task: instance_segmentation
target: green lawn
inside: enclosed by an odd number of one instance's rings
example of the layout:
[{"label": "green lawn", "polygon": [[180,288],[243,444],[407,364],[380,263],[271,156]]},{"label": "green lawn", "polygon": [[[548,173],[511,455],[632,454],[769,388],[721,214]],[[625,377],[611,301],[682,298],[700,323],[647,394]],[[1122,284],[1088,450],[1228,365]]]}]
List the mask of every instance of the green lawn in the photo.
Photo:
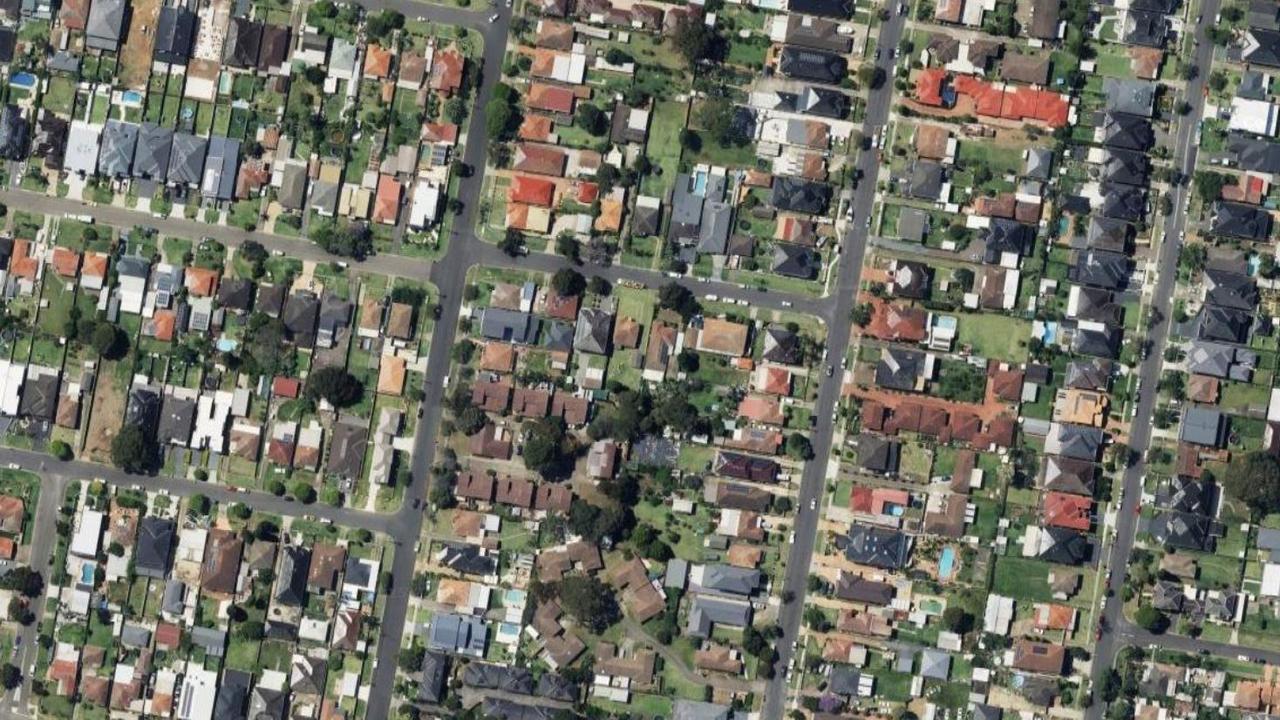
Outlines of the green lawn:
[{"label": "green lawn", "polygon": [[661,174],[655,171],[644,178],[641,189],[644,194],[661,197],[674,186],[675,178],[679,171],[681,152],[679,139],[680,131],[686,126],[687,104],[682,102],[663,101],[657,103],[654,109],[646,148],[648,157],[655,167],[661,169]]},{"label": "green lawn", "polygon": [[988,358],[1016,362],[1026,361],[1028,354],[1027,344],[1030,338],[1031,325],[1029,321],[996,314],[958,314],[959,321],[958,336],[959,345],[969,347],[974,354]]}]

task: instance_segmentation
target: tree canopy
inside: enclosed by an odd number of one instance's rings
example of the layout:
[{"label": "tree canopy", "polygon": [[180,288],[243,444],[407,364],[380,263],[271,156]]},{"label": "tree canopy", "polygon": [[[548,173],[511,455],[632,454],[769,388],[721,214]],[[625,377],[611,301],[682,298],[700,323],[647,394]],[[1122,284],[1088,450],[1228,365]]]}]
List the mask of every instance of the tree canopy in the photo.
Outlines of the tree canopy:
[{"label": "tree canopy", "polygon": [[1261,451],[1245,454],[1236,454],[1230,465],[1230,469],[1221,480],[1226,491],[1231,495],[1247,504],[1255,513],[1262,515],[1280,511],[1280,461],[1268,453]]},{"label": "tree canopy", "polygon": [[582,295],[586,288],[586,281],[582,274],[571,268],[561,268],[552,276],[551,283],[552,287],[560,296],[567,297]]},{"label": "tree canopy", "polygon": [[327,366],[311,372],[307,380],[306,396],[313,401],[324,399],[335,407],[341,408],[351,406],[363,397],[363,386],[361,382],[342,367]]},{"label": "tree canopy", "polygon": [[678,313],[686,320],[699,312],[701,308],[697,300],[691,291],[675,282],[668,282],[659,288],[658,296],[660,307],[672,310]]},{"label": "tree canopy", "polygon": [[546,418],[527,424],[523,452],[523,456],[526,467],[546,477],[565,477],[571,471],[573,459],[569,439],[566,434],[563,421],[558,418]]},{"label": "tree canopy", "polygon": [[144,432],[142,428],[133,424],[124,424],[111,442],[111,460],[115,466],[129,473],[143,473],[150,468],[158,450],[154,437]]},{"label": "tree canopy", "polygon": [[602,633],[622,618],[619,607],[611,588],[594,576],[574,574],[567,576],[558,583],[559,601],[562,608],[576,620],[597,634]]}]

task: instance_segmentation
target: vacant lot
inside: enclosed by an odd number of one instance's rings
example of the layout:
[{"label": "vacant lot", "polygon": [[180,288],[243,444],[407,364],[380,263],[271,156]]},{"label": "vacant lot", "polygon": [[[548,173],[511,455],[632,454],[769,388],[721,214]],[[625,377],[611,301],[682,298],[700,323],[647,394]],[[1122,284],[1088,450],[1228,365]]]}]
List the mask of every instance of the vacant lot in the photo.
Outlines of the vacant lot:
[{"label": "vacant lot", "polygon": [[135,0],[131,5],[131,19],[127,37],[121,47],[121,68],[120,79],[125,88],[144,89],[150,74],[154,42],[154,33],[161,4],[160,0]]}]

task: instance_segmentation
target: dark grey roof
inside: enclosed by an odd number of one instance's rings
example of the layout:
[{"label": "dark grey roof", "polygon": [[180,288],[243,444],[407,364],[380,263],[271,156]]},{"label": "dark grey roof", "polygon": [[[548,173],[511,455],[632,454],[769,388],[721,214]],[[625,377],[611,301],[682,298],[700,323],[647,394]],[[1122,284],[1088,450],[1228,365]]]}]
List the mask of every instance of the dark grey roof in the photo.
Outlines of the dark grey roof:
[{"label": "dark grey roof", "polygon": [[1095,323],[1081,323],[1074,331],[1071,338],[1071,349],[1074,354],[1109,359],[1115,359],[1118,354],[1122,333],[1119,328],[1109,327]]},{"label": "dark grey roof", "polygon": [[299,291],[289,296],[285,304],[282,320],[290,337],[297,346],[309,348],[315,346],[315,336],[319,310],[319,300],[314,293],[306,291]]},{"label": "dark grey roof", "polygon": [[1218,487],[1213,483],[1183,476],[1175,476],[1162,481],[1157,488],[1154,502],[1159,506],[1167,509],[1213,517],[1217,515]]},{"label": "dark grey roof", "polygon": [[1273,67],[1280,67],[1280,32],[1263,28],[1255,27],[1249,30],[1246,36],[1244,49],[1242,57],[1248,63]]},{"label": "dark grey roof", "polygon": [[136,144],[132,170],[134,177],[157,180],[163,180],[167,177],[174,134],[174,130],[149,122],[143,122],[140,128],[138,139]]},{"label": "dark grey roof", "polygon": [[1071,388],[1095,390],[1105,390],[1109,388],[1111,372],[1111,363],[1104,359],[1078,359],[1068,363],[1065,379],[1066,386]]},{"label": "dark grey roof", "polygon": [[1280,173],[1280,144],[1264,139],[1249,136],[1241,132],[1237,131],[1228,134],[1227,151],[1234,156],[1235,163],[1241,170],[1271,173]]},{"label": "dark grey roof", "polygon": [[1112,148],[1107,151],[1107,157],[1103,165],[1104,179],[1108,182],[1130,185],[1147,185],[1150,171],[1150,162],[1145,152]]},{"label": "dark grey roof", "polygon": [[204,138],[185,132],[179,132],[173,135],[170,158],[169,157],[167,182],[174,184],[197,185],[201,183],[208,141]]},{"label": "dark grey roof", "polygon": [[481,333],[485,338],[521,344],[531,344],[536,341],[538,333],[539,323],[534,317],[527,313],[500,308],[489,307],[482,310],[481,321]]},{"label": "dark grey roof", "polygon": [[861,681],[861,672],[854,666],[841,663],[832,663],[830,673],[828,687],[828,691],[837,695],[852,696],[858,695]]},{"label": "dark grey roof", "polygon": [[842,599],[869,605],[886,606],[893,601],[895,593],[895,587],[888,583],[866,579],[862,576],[843,572],[839,576],[836,584],[835,597]]},{"label": "dark grey roof", "polygon": [[153,52],[154,60],[172,64],[185,64],[191,55],[197,24],[197,15],[186,7],[166,5],[162,7],[156,25],[155,42]]},{"label": "dark grey roof", "polygon": [[247,311],[251,308],[255,289],[254,283],[250,280],[238,278],[228,278],[224,277],[218,285],[217,298],[219,305],[230,310],[241,311]]},{"label": "dark grey roof", "polygon": [[1156,83],[1144,80],[1108,78],[1104,80],[1104,91],[1107,97],[1106,104],[1106,110],[1113,113],[1117,112],[1133,114],[1144,117],[1151,117],[1154,107],[1154,103],[1157,87]]},{"label": "dark grey roof", "polygon": [[0,110],[0,158],[11,160],[21,160],[26,159],[29,133],[29,124],[18,107],[12,104],[5,104]]},{"label": "dark grey roof", "polygon": [[139,525],[139,534],[134,557],[135,570],[140,575],[159,579],[163,579],[168,575],[177,526],[173,520],[153,516],[143,517]]},{"label": "dark grey roof", "polygon": [[1059,455],[1079,460],[1096,461],[1102,447],[1104,436],[1100,429],[1088,426],[1065,423],[1053,423],[1045,443],[1045,453]]},{"label": "dark grey roof", "polygon": [[900,454],[900,442],[868,433],[862,433],[858,439],[858,463],[866,471],[882,474],[895,474],[898,470]]},{"label": "dark grey roof", "polygon": [[139,125],[112,119],[106,122],[101,137],[101,145],[98,160],[98,172],[103,175],[120,179],[129,175],[139,131]]},{"label": "dark grey roof", "polygon": [[286,696],[284,692],[268,688],[257,684],[251,692],[249,702],[249,712],[247,720],[284,720],[286,706]]},{"label": "dark grey roof", "polygon": [[1086,496],[1093,496],[1097,473],[1097,465],[1092,462],[1079,460],[1053,455],[1048,455],[1043,458],[1043,470],[1041,478],[1041,485],[1046,490]]},{"label": "dark grey roof", "polygon": [[1251,240],[1266,240],[1270,233],[1271,215],[1261,208],[1243,204],[1220,201],[1214,206],[1211,224],[1211,233]]},{"label": "dark grey roof", "polygon": [[920,351],[890,346],[881,349],[881,356],[876,365],[875,374],[875,384],[880,387],[902,391],[915,391],[919,380],[923,374],[926,361],[926,354]]},{"label": "dark grey roof", "polygon": [[534,684],[532,674],[527,668],[480,662],[473,662],[466,665],[462,674],[462,684],[471,687],[532,696]]},{"label": "dark grey roof", "polygon": [[163,408],[159,421],[157,439],[162,443],[167,444],[175,441],[181,445],[186,445],[190,440],[194,426],[196,410],[196,401],[190,398],[177,396],[172,394],[165,394],[163,401]]},{"label": "dark grey roof", "polygon": [[88,16],[85,31],[85,42],[88,47],[93,48],[114,51],[118,48],[123,30],[127,8],[126,0],[93,0]]},{"label": "dark grey roof", "polygon": [[1075,300],[1075,317],[1081,320],[1096,322],[1118,326],[1122,324],[1123,318],[1123,306],[1115,301],[1114,294],[1110,290],[1094,287],[1078,286],[1072,289],[1072,296]]},{"label": "dark grey roof", "polygon": [[1179,439],[1183,442],[1204,446],[1213,447],[1220,447],[1225,434],[1226,423],[1225,416],[1220,411],[1208,407],[1198,406],[1190,406],[1184,414],[1180,426]]},{"label": "dark grey roof", "polygon": [[1253,318],[1252,311],[1243,310],[1207,304],[1202,307],[1195,320],[1195,337],[1200,340],[1239,344],[1248,344]]},{"label": "dark grey roof", "polygon": [[722,255],[726,253],[728,238],[732,228],[733,206],[729,203],[722,201],[707,201],[704,205],[697,237],[698,241],[697,248],[699,252],[711,254]]},{"label": "dark grey roof", "polygon": [[1253,310],[1259,302],[1259,293],[1256,283],[1246,274],[1206,268],[1204,275],[1207,289],[1206,302],[1215,305],[1243,310]]},{"label": "dark grey roof", "polygon": [[830,204],[833,188],[827,184],[790,177],[777,177],[771,191],[770,202],[773,207],[779,210],[815,215],[825,214]]},{"label": "dark grey roof", "polygon": [[223,51],[223,62],[228,65],[240,68],[251,68],[256,66],[262,40],[263,30],[263,24],[243,18],[233,18],[226,30],[225,43]]},{"label": "dark grey roof", "polygon": [[1102,184],[1103,203],[1100,213],[1104,216],[1133,222],[1140,220],[1146,213],[1146,200],[1147,194],[1145,188],[1107,183]]},{"label": "dark grey roof", "polygon": [[770,325],[765,328],[762,355],[762,359],[770,362],[791,365],[799,364],[803,358],[798,336],[782,325]]},{"label": "dark grey roof", "polygon": [[309,548],[297,545],[289,545],[284,547],[281,557],[279,574],[275,582],[274,599],[279,604],[296,607],[305,604],[307,583],[311,557]]},{"label": "dark grey roof", "polygon": [[985,248],[984,253],[984,262],[988,264],[1000,264],[1005,253],[1021,256],[1028,254],[1034,245],[1036,233],[1035,227],[1004,218],[992,218],[984,237]]},{"label": "dark grey roof", "polygon": [[126,408],[125,423],[140,427],[147,434],[155,433],[160,411],[161,401],[159,390],[151,386],[138,385],[134,387],[130,392]]},{"label": "dark grey roof", "polygon": [[752,595],[759,589],[762,583],[762,576],[759,570],[715,563],[703,566],[700,586],[704,589],[731,595]]},{"label": "dark grey roof", "polygon": [[360,477],[368,442],[368,429],[367,422],[355,417],[345,417],[333,427],[328,460],[326,466],[328,472],[353,481]]},{"label": "dark grey roof", "polygon": [[163,612],[170,615],[181,615],[184,610],[184,598],[186,590],[185,584],[181,581],[174,578],[166,579],[161,607]]},{"label": "dark grey roof", "polygon": [[574,347],[577,351],[601,355],[608,354],[614,320],[614,316],[609,312],[602,309],[585,307],[580,310],[575,328]]},{"label": "dark grey roof", "polygon": [[1088,536],[1072,530],[1056,527],[1041,527],[1040,531],[1042,540],[1041,549],[1037,557],[1041,559],[1060,564],[1079,565],[1090,560],[1093,554],[1093,548]]},{"label": "dark grey roof", "polygon": [[787,7],[790,13],[842,19],[849,19],[853,13],[854,3],[850,0],[789,0]]},{"label": "dark grey roof", "polygon": [[833,53],[792,46],[785,46],[781,53],[778,66],[781,73],[789,77],[831,84],[838,84],[847,76],[848,63],[845,57]]},{"label": "dark grey roof", "polygon": [[372,585],[374,579],[372,574],[374,567],[371,563],[365,561],[361,558],[347,555],[344,565],[344,583],[362,587],[368,587]]},{"label": "dark grey roof", "polygon": [[740,628],[750,624],[752,615],[752,605],[746,600],[699,594],[692,599],[687,619],[686,632],[690,637],[701,638],[709,637],[714,626],[721,625]]},{"label": "dark grey roof", "polygon": [[37,420],[50,421],[54,419],[58,401],[59,375],[56,371],[37,374],[29,374],[23,385],[19,410],[19,415]]},{"label": "dark grey roof", "polygon": [[495,573],[497,568],[497,562],[495,556],[482,554],[479,546],[460,543],[443,543],[441,551],[437,559],[442,566],[447,567],[460,573],[485,576]]},{"label": "dark grey roof", "polygon": [[487,631],[484,621],[480,618],[452,613],[438,613],[432,618],[427,643],[428,649],[451,653],[462,653],[479,657],[483,655],[486,644]]},{"label": "dark grey roof", "polygon": [[852,103],[848,95],[835,89],[816,86],[807,86],[798,94],[796,102],[796,110],[801,113],[836,119],[844,119],[848,114]]},{"label": "dark grey roof", "polygon": [[910,196],[919,199],[934,201],[939,201],[943,185],[946,180],[946,172],[942,165],[934,161],[928,160],[917,160],[913,165],[907,191]]},{"label": "dark grey roof", "polygon": [[796,244],[779,242],[774,244],[771,271],[779,275],[803,279],[814,279],[818,274],[821,262],[820,256],[811,248]]},{"label": "dark grey roof", "polygon": [[283,166],[281,187],[276,198],[285,209],[295,210],[301,209],[305,202],[305,196],[308,178],[306,164],[295,162],[286,162]]},{"label": "dark grey roof", "polygon": [[213,720],[240,720],[245,717],[245,706],[253,676],[248,673],[236,670],[229,669],[224,671],[218,687],[214,705]]},{"label": "dark grey roof", "polygon": [[841,548],[847,560],[854,563],[887,570],[900,570],[907,565],[912,546],[912,537],[898,530],[858,524],[853,524],[850,529],[848,536],[837,536],[837,546]]},{"label": "dark grey roof", "polygon": [[1126,287],[1131,270],[1131,261],[1127,255],[1099,250],[1087,250],[1078,254],[1076,263],[1072,270],[1071,279],[1083,285],[1089,285],[1110,290],[1122,290]]},{"label": "dark grey roof", "polygon": [[481,705],[480,716],[493,720],[553,720],[563,711],[559,708],[525,703],[519,703],[502,698],[492,697],[486,697]]},{"label": "dark grey roof", "polygon": [[1171,511],[1160,511],[1152,517],[1146,528],[1158,543],[1176,548],[1209,552],[1213,552],[1216,544],[1216,538],[1222,534],[1221,528],[1209,518],[1201,515]]},{"label": "dark grey roof", "polygon": [[1086,243],[1089,248],[1122,253],[1127,254],[1133,234],[1133,226],[1124,220],[1093,215],[1090,220],[1086,236]]},{"label": "dark grey roof", "polygon": [[1158,48],[1164,48],[1170,29],[1170,21],[1164,13],[1138,10],[1131,7],[1125,14],[1125,19],[1123,25],[1123,39],[1126,44]]},{"label": "dark grey roof", "polygon": [[1155,136],[1150,120],[1142,116],[1125,113],[1115,112],[1106,114],[1103,126],[1103,144],[1110,148],[1114,148],[1137,151],[1145,151],[1151,148],[1155,142]]},{"label": "dark grey roof", "polygon": [[442,702],[446,691],[449,668],[449,656],[439,652],[428,652],[424,654],[421,677],[419,683],[418,701],[430,704],[438,704]]},{"label": "dark grey roof", "polygon": [[219,200],[230,200],[233,194],[239,158],[240,144],[239,140],[218,136],[210,137],[207,151],[201,190],[202,196]]},{"label": "dark grey roof", "polygon": [[544,672],[539,679],[535,691],[537,696],[564,702],[576,702],[581,694],[579,685],[558,674],[551,672]]},{"label": "dark grey roof", "polygon": [[1248,382],[1253,369],[1257,367],[1257,357],[1254,352],[1246,348],[1235,347],[1219,343],[1196,340],[1191,343],[1187,353],[1187,368],[1189,372],[1223,378],[1228,377]]}]

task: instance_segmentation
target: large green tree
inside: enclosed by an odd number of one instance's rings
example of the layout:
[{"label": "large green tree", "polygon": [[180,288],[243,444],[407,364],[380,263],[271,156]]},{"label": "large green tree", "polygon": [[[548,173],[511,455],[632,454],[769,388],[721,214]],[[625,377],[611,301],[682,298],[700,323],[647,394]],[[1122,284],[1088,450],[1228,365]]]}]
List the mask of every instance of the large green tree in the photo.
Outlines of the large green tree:
[{"label": "large green tree", "polygon": [[596,633],[602,633],[622,618],[612,588],[593,576],[573,574],[566,577],[558,584],[560,606],[576,620]]},{"label": "large green tree", "polygon": [[111,445],[111,458],[114,465],[128,473],[140,473],[150,469],[159,450],[154,437],[145,433],[141,427],[131,424],[124,424],[113,439]]},{"label": "large green tree", "polygon": [[1280,461],[1268,453],[1260,451],[1238,454],[1233,458],[1228,471],[1222,478],[1224,488],[1232,496],[1244,502],[1259,516],[1280,511]]}]

